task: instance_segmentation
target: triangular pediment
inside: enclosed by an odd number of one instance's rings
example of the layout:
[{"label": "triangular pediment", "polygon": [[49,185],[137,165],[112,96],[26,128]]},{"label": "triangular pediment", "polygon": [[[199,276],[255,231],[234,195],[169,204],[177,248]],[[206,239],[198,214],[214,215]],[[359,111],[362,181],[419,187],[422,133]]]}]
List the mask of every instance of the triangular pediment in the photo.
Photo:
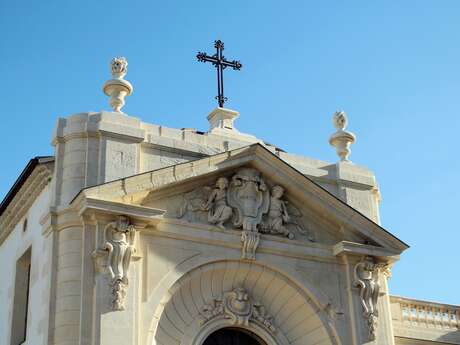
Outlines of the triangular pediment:
[{"label": "triangular pediment", "polygon": [[383,248],[397,255],[408,247],[380,226],[340,200],[258,143],[250,146],[197,160],[129,177],[86,189],[82,192],[86,197],[165,210],[164,217],[182,222],[199,224],[231,230],[256,230],[270,238],[275,237],[291,241],[332,245],[342,242],[369,245],[376,248]]}]

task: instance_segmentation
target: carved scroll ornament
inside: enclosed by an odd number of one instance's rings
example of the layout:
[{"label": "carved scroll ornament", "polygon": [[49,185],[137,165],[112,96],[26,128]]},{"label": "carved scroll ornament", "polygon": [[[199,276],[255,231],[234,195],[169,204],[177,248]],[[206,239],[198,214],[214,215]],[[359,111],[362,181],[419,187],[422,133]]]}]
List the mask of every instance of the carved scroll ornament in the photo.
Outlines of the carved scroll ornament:
[{"label": "carved scroll ornament", "polygon": [[[129,218],[125,216],[118,216],[117,220],[106,225],[104,229],[104,233],[103,248],[96,250],[93,254],[99,272],[107,272],[110,278],[111,293],[113,298],[112,305],[113,310],[125,310],[125,298],[127,293],[129,268],[132,256],[135,252],[134,242],[135,236],[135,228],[130,222]],[[100,259],[106,257],[106,262],[102,263]],[[102,255],[107,252],[106,256]],[[101,267],[105,268],[104,271]]]},{"label": "carved scroll ornament", "polygon": [[211,303],[204,306],[201,311],[201,318],[200,323],[203,325],[216,318],[222,317],[229,320],[235,326],[240,325],[249,326],[250,322],[256,323],[273,333],[277,332],[274,324],[273,319],[267,312],[265,307],[251,298],[245,289],[240,287],[225,293],[220,299],[214,299]]},{"label": "carved scroll ornament", "polygon": [[372,257],[368,256],[363,258],[360,262],[355,265],[354,272],[355,280],[354,284],[359,288],[359,295],[364,317],[367,323],[369,334],[370,341],[375,339],[378,315],[377,304],[380,290],[379,277],[379,270],[382,265],[375,263],[375,261]]},{"label": "carved scroll ornament", "polygon": [[248,231],[244,230],[242,233],[241,237],[242,247],[242,253],[241,257],[242,259],[253,260],[255,259],[255,255],[260,239],[260,235],[258,232],[254,231]]}]

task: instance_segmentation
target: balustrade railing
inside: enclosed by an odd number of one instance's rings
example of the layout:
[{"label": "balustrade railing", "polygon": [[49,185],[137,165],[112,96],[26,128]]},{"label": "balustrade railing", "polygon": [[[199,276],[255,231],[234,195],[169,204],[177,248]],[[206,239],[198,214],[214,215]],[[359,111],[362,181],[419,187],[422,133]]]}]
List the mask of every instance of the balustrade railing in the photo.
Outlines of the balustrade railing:
[{"label": "balustrade railing", "polygon": [[393,320],[398,320],[403,323],[408,323],[411,325],[429,328],[460,330],[460,306],[450,305],[412,299],[404,298],[396,296],[391,296],[390,299],[392,307]]}]

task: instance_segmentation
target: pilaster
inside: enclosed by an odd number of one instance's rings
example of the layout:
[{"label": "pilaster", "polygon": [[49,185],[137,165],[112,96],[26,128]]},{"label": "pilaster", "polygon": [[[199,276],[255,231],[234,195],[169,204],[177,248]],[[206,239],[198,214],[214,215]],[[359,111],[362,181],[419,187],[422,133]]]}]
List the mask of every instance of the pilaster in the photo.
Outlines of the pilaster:
[{"label": "pilaster", "polygon": [[333,253],[341,259],[345,266],[347,280],[346,284],[347,298],[347,311],[349,314],[352,338],[352,343],[356,345],[394,345],[394,340],[387,282],[389,272],[389,268],[399,257],[394,253],[384,248],[367,245],[356,244],[349,242],[341,242],[334,246]]},{"label": "pilaster", "polygon": [[150,208],[90,199],[81,194],[71,204],[72,209],[79,215],[84,227],[82,242],[81,283],[79,344],[112,344],[116,343],[131,344],[137,344],[139,321],[140,286],[141,278],[140,261],[143,255],[138,243],[139,231],[145,231],[148,226],[154,226],[159,222],[164,211]]}]

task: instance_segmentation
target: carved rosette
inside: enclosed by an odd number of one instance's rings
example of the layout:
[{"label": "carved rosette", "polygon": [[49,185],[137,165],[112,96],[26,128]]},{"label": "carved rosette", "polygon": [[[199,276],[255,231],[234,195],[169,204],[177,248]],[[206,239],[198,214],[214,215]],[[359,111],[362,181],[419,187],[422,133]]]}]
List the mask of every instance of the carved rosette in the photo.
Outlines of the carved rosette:
[{"label": "carved rosette", "polygon": [[380,290],[379,275],[379,271],[388,266],[385,264],[378,264],[373,257],[367,256],[355,265],[354,272],[355,279],[354,284],[359,290],[359,296],[364,318],[366,321],[369,333],[369,340],[375,340],[378,317],[378,311],[377,304]]},{"label": "carved rosette", "polygon": [[125,299],[128,287],[128,282],[129,268],[132,256],[135,252],[134,242],[136,229],[130,222],[129,218],[125,216],[118,216],[116,221],[107,224],[104,230],[104,235],[103,246],[93,252],[93,258],[95,262],[96,272],[100,273],[104,273],[108,275],[110,279],[110,287],[112,298],[112,310],[125,310]]},{"label": "carved rosette", "polygon": [[228,319],[232,325],[249,326],[251,322],[255,323],[263,327],[272,333],[276,333],[276,328],[274,324],[273,317],[268,314],[265,307],[261,304],[252,300],[252,299],[244,288],[239,287],[229,292],[224,293],[223,297],[218,299],[214,299],[211,303],[204,306],[201,311],[201,315],[200,324],[203,325],[215,319],[220,318]]}]

